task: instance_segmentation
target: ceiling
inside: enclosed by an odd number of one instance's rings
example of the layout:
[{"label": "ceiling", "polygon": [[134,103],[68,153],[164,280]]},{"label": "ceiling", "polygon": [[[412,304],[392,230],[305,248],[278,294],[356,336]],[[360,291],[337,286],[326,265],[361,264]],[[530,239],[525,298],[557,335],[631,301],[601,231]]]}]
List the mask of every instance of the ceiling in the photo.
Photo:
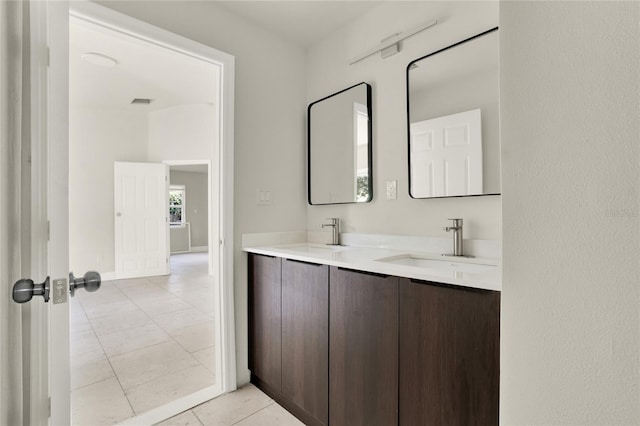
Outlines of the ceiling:
[{"label": "ceiling", "polygon": [[277,1],[264,0],[260,1],[216,1],[215,5],[219,5],[230,11],[276,34],[301,47],[306,48],[337,30],[383,2],[383,1],[352,0],[296,1]]},{"label": "ceiling", "polygon": [[[74,107],[112,109],[148,112],[178,105],[201,104],[215,105],[218,91],[218,68],[214,65],[117,32],[89,24],[77,18],[71,18],[70,24],[70,104]],[[289,1],[251,0],[247,1],[216,1],[215,4],[303,48],[307,47],[347,24],[383,2],[362,0]],[[114,68],[95,65],[82,59],[82,55],[90,52],[99,53],[114,58],[118,63]],[[130,105],[133,98],[148,98],[154,100],[148,105]]]},{"label": "ceiling", "polygon": [[[95,26],[75,18],[70,20],[70,105],[77,107],[112,109],[128,109],[132,111],[151,111],[178,105],[201,104],[215,105],[218,91],[219,70],[217,66],[114,31]],[[80,57],[89,51],[109,56],[118,61],[117,66],[109,67],[91,64]],[[148,98],[154,100],[148,105],[130,105],[133,98]]]}]

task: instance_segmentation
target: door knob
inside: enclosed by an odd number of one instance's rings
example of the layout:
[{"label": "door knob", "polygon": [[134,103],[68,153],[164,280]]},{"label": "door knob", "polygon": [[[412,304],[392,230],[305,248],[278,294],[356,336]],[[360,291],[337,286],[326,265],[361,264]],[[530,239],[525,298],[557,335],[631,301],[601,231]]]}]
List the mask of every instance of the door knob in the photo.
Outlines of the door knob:
[{"label": "door knob", "polygon": [[99,273],[95,271],[87,271],[82,278],[76,278],[71,272],[69,275],[69,288],[71,296],[73,297],[76,289],[83,288],[89,292],[93,292],[99,289],[101,284],[101,277]]},{"label": "door knob", "polygon": [[17,303],[25,303],[30,301],[35,296],[43,296],[45,302],[49,302],[50,288],[50,280],[48,276],[43,283],[36,284],[32,279],[22,279],[16,282],[13,287],[12,296],[13,300]]}]

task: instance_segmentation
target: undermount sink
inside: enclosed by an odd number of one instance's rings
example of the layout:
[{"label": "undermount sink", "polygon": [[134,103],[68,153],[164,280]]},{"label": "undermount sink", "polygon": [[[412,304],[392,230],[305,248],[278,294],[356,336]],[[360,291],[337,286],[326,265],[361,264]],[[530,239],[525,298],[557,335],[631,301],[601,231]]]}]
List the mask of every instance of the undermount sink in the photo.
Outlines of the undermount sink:
[{"label": "undermount sink", "polygon": [[497,267],[494,265],[478,263],[471,263],[455,261],[448,258],[438,259],[428,258],[410,254],[406,254],[378,259],[375,261],[398,265],[402,265],[441,271],[471,273],[481,273],[496,270]]},{"label": "undermount sink", "polygon": [[312,253],[316,254],[338,252],[343,250],[346,248],[343,246],[337,246],[327,245],[308,243],[302,243],[280,248],[283,250],[294,252],[307,253]]}]

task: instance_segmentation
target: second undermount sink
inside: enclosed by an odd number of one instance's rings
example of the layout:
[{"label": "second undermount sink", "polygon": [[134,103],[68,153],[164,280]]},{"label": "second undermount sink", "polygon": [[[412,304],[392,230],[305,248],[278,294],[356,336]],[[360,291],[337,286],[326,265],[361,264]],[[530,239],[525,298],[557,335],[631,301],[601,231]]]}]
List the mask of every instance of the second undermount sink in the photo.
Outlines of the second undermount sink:
[{"label": "second undermount sink", "polygon": [[451,260],[450,258],[434,259],[412,254],[404,254],[402,255],[394,256],[378,259],[377,261],[390,264],[401,265],[416,267],[427,269],[452,272],[473,273],[481,273],[496,270],[496,265],[477,263],[470,263]]}]

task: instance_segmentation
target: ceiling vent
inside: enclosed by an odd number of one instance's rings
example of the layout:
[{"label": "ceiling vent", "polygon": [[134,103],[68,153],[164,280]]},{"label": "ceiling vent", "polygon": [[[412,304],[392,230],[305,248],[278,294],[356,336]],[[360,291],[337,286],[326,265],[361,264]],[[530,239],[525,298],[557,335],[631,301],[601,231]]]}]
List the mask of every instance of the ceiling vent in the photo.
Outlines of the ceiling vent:
[{"label": "ceiling vent", "polygon": [[146,105],[150,104],[153,100],[148,98],[134,98],[131,102],[131,104],[142,104]]}]

